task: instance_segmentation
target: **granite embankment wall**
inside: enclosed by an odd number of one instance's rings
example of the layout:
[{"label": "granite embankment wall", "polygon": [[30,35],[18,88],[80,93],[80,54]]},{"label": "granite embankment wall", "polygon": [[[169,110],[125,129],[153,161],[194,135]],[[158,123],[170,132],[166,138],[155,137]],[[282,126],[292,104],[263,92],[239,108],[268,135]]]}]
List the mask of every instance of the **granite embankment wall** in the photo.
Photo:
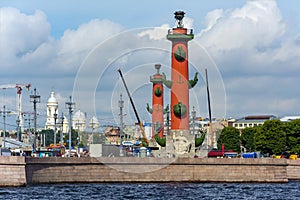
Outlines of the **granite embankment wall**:
[{"label": "granite embankment wall", "polygon": [[42,183],[80,182],[184,182],[274,182],[287,182],[287,165],[286,160],[282,159],[215,159],[211,158],[195,159],[190,159],[186,158],[176,159],[144,158],[110,158],[105,157],[101,158],[26,158],[26,170],[27,182],[31,184]]},{"label": "granite embankment wall", "polygon": [[300,180],[300,161],[299,159],[297,160],[287,160],[287,165],[288,163],[287,170],[287,176],[288,180]]},{"label": "granite embankment wall", "polygon": [[25,158],[23,157],[9,156],[0,156],[0,186],[21,186],[26,185],[26,177],[25,162]]},{"label": "granite embankment wall", "polygon": [[137,158],[133,157],[127,158],[110,157],[94,158],[35,158],[13,157],[0,157],[0,186],[20,186],[28,184],[49,183],[112,182],[288,182],[288,180],[300,180],[300,160],[272,159],[259,159],[201,158],[203,159],[185,158],[176,159],[168,158]]}]

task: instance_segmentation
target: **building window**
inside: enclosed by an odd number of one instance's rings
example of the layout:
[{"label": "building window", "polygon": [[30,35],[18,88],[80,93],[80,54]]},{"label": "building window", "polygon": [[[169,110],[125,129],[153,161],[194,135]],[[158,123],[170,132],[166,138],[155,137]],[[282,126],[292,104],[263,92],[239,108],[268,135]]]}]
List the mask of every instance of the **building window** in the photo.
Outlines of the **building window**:
[{"label": "building window", "polygon": [[245,122],[244,127],[247,127],[247,124]]},{"label": "building window", "polygon": [[242,127],[242,124],[240,122],[239,127]]},{"label": "building window", "polygon": [[250,122],[249,127],[252,127],[252,123],[251,124]]},{"label": "building window", "polygon": [[238,127],[238,124],[234,124],[235,127]]},{"label": "building window", "polygon": [[255,126],[257,126],[256,122],[254,125]]}]

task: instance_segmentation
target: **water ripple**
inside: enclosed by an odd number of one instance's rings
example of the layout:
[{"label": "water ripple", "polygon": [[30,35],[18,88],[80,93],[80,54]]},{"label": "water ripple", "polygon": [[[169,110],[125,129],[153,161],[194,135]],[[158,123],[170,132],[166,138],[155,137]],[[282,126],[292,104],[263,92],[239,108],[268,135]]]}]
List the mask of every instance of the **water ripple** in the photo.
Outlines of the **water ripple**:
[{"label": "water ripple", "polygon": [[219,200],[239,199],[244,200],[258,199],[277,200],[277,199],[292,200],[300,199],[300,194],[299,190],[300,186],[300,182],[294,181],[285,184],[241,183],[104,183],[82,184],[54,184],[32,185],[25,187],[12,187],[0,188],[0,199],[24,200],[65,199],[79,200],[84,199],[86,200],[91,199],[129,199],[133,200],[146,199],[152,200],[169,199],[190,199]]}]

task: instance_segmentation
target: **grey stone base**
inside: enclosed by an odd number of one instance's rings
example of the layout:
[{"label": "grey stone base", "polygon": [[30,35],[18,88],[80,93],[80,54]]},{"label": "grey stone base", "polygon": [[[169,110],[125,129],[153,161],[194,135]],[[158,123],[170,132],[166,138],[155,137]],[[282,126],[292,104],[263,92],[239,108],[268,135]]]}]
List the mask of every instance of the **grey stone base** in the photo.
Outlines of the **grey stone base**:
[{"label": "grey stone base", "polygon": [[169,135],[166,136],[166,151],[168,156],[173,157],[187,157],[191,158],[194,157],[195,153],[195,136],[192,134],[191,134],[189,130],[171,130]]}]

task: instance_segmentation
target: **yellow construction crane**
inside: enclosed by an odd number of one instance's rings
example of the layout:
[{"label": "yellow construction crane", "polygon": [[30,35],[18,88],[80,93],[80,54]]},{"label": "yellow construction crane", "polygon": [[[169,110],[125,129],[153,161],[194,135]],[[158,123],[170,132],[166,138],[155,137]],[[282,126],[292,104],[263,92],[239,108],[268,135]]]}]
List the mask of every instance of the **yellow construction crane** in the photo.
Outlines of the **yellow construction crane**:
[{"label": "yellow construction crane", "polygon": [[125,88],[129,98],[134,111],[136,117],[141,130],[144,141],[148,144],[146,145],[149,145],[149,139],[148,141],[147,137],[145,133],[145,130],[143,126],[142,122],[141,122],[136,109],[130,94],[127,86],[122,74],[121,69],[118,69],[118,71],[120,75]]}]

